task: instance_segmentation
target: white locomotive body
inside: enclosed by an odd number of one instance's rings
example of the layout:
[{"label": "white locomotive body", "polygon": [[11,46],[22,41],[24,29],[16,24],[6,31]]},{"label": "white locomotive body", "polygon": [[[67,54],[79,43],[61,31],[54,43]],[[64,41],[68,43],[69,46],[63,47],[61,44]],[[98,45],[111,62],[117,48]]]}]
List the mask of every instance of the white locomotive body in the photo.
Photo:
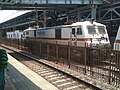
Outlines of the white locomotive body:
[{"label": "white locomotive body", "polygon": [[51,27],[42,28],[34,29],[30,29],[32,30],[27,29],[23,31],[24,33],[23,37],[26,38],[26,37],[33,38],[33,37],[37,39],[38,40],[45,42],[58,44],[67,45],[83,46],[84,48],[86,42],[89,46],[90,44],[94,45],[105,44],[110,44],[106,28],[106,26],[102,24],[95,22],[88,21],[84,21],[82,22],[77,22],[70,25],[66,25]]},{"label": "white locomotive body", "polygon": [[24,30],[23,33],[23,39],[26,39],[28,37],[35,37],[36,35],[35,36],[36,32],[35,34],[36,29],[31,27],[29,27],[29,28]]},{"label": "white locomotive body", "polygon": [[114,44],[114,50],[120,51],[120,25],[119,27],[116,38]]},{"label": "white locomotive body", "polygon": [[23,31],[19,30],[14,30],[16,31],[7,32],[6,34],[7,38],[12,39],[21,39],[23,36]]}]

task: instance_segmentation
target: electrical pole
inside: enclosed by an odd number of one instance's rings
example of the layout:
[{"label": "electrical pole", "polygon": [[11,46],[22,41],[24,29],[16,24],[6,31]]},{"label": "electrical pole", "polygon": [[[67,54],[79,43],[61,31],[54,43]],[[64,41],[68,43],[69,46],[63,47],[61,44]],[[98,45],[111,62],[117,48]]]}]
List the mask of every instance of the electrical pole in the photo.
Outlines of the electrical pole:
[{"label": "electrical pole", "polygon": [[96,19],[96,13],[97,5],[93,3],[93,0],[91,0],[90,4],[91,2],[91,19],[92,17],[95,21]]},{"label": "electrical pole", "polygon": [[46,11],[44,11],[44,24],[43,22],[45,28],[46,26]]},{"label": "electrical pole", "polygon": [[36,28],[38,28],[38,16],[37,5],[35,6],[36,18]]}]

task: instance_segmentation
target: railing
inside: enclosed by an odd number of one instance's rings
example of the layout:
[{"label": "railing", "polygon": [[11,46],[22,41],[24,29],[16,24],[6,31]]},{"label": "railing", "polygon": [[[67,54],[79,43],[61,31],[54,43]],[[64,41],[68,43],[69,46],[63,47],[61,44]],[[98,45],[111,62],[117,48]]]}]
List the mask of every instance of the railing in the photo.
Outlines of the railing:
[{"label": "railing", "polygon": [[81,74],[81,73],[95,79],[98,79],[99,81],[108,83],[112,85],[120,88],[119,85],[120,87],[120,51],[113,50],[111,47],[112,46],[108,46],[86,47],[79,47],[63,45],[53,44],[48,43],[44,43],[40,41],[34,39],[32,40],[17,40],[1,39],[0,42],[10,46],[16,47],[20,49],[22,49],[30,53],[35,54],[41,57],[46,58],[49,60],[51,60],[56,63],[71,69]]}]

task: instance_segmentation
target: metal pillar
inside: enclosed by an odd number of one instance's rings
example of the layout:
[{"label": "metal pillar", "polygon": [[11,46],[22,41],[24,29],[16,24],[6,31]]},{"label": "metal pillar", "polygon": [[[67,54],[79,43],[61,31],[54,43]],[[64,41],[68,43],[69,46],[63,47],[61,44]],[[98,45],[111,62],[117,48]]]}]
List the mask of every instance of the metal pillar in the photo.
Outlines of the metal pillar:
[{"label": "metal pillar", "polygon": [[46,11],[44,11],[44,24],[43,22],[45,28],[46,26]]},{"label": "metal pillar", "polygon": [[92,3],[91,10],[91,18],[95,18],[93,19],[96,20],[96,13],[97,5],[93,4]]},{"label": "metal pillar", "polygon": [[78,11],[77,14],[78,21],[80,21],[81,17],[80,11]]},{"label": "metal pillar", "polygon": [[37,6],[35,7],[36,17],[36,28],[38,28],[38,15]]},{"label": "metal pillar", "polygon": [[67,21],[65,22],[69,22],[69,19],[70,15],[68,9],[67,12]]}]

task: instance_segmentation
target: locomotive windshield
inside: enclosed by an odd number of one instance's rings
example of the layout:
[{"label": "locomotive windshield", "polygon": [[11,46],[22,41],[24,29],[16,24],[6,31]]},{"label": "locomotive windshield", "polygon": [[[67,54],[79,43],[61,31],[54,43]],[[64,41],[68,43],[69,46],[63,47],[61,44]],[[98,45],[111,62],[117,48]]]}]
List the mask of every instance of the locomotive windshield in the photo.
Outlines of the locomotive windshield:
[{"label": "locomotive windshield", "polygon": [[94,26],[87,26],[88,32],[88,34],[96,34],[96,31]]},{"label": "locomotive windshield", "polygon": [[82,34],[82,30],[81,27],[79,28],[77,28],[77,34],[80,35]]},{"label": "locomotive windshield", "polygon": [[26,35],[29,35],[29,31],[26,31]]},{"label": "locomotive windshield", "polygon": [[98,26],[98,30],[99,34],[106,34],[105,29],[105,27],[103,26]]}]

